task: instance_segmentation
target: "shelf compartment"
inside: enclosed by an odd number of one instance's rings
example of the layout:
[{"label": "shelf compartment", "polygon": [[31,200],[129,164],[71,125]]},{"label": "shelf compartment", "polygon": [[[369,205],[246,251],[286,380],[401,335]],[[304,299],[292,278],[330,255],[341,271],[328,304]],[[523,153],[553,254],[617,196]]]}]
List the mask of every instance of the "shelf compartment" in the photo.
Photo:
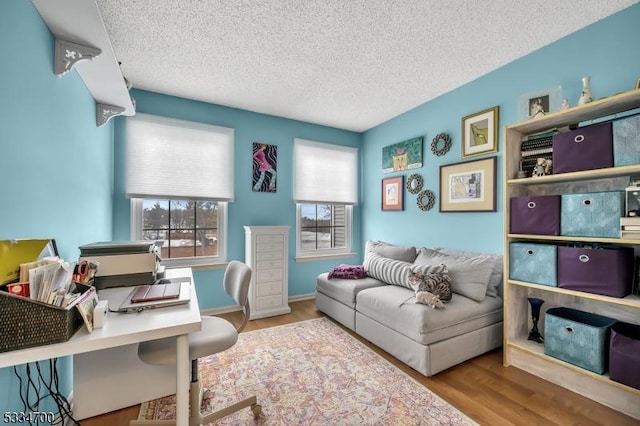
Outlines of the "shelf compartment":
[{"label": "shelf compartment", "polygon": [[618,298],[588,293],[556,287],[547,286],[538,284],[514,280],[507,280],[508,284],[522,287],[526,287],[544,291],[572,296],[604,302],[619,305],[640,308],[640,296],[634,295],[630,295],[623,298]]},{"label": "shelf compartment", "polygon": [[589,103],[564,110],[555,112],[540,118],[532,119],[508,126],[508,129],[527,134],[532,134],[556,128],[560,128],[577,124],[581,122],[602,118],[611,115],[631,110],[640,107],[640,90],[632,90],[607,97]]},{"label": "shelf compartment", "polygon": [[533,240],[546,241],[569,242],[599,243],[608,244],[636,245],[640,244],[640,239],[620,238],[611,238],[589,237],[558,236],[552,235],[515,234],[514,234],[508,234],[507,238],[514,240]]},{"label": "shelf compartment", "polygon": [[623,384],[610,379],[607,373],[601,375],[571,364],[556,358],[549,356],[544,353],[544,344],[540,344],[524,339],[517,339],[509,342],[507,347],[523,351],[549,362],[552,362],[560,366],[573,370],[579,374],[587,376],[602,382],[616,387],[628,392],[632,392],[640,397],[640,390]]},{"label": "shelf compartment", "polygon": [[544,176],[515,179],[507,179],[507,185],[536,185],[591,180],[619,177],[637,174],[640,174],[640,164],[623,166],[582,171],[554,174]]}]

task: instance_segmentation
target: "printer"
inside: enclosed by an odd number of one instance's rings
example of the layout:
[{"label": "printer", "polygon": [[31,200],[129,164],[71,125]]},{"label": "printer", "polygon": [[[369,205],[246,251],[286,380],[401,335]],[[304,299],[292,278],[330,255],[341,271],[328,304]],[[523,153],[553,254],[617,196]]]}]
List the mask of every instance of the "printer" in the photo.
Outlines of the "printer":
[{"label": "printer", "polygon": [[163,275],[164,269],[160,264],[161,260],[160,247],[163,241],[110,241],[90,243],[79,247],[80,251],[79,261],[87,261],[98,265],[94,279],[94,286],[99,290],[106,288],[152,284]]}]

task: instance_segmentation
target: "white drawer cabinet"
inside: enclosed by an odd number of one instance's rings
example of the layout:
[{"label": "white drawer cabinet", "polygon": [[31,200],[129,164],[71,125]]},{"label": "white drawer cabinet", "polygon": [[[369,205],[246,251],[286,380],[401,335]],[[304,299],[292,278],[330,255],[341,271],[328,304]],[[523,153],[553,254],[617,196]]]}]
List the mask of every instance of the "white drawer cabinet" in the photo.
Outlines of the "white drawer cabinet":
[{"label": "white drawer cabinet", "polygon": [[249,297],[251,312],[250,319],[255,319],[291,313],[288,304],[288,226],[245,226],[245,262],[253,269],[249,293]]}]

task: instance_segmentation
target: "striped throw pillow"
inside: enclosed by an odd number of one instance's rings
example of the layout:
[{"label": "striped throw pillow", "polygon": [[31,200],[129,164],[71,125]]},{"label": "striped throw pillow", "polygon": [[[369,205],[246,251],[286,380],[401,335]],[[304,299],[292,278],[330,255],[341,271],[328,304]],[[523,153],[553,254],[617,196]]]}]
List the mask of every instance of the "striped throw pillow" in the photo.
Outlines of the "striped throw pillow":
[{"label": "striped throw pillow", "polygon": [[374,253],[370,253],[364,260],[364,267],[368,276],[379,280],[388,284],[396,285],[405,287],[412,289],[408,282],[408,275],[411,270],[411,264],[407,262],[382,257]]}]

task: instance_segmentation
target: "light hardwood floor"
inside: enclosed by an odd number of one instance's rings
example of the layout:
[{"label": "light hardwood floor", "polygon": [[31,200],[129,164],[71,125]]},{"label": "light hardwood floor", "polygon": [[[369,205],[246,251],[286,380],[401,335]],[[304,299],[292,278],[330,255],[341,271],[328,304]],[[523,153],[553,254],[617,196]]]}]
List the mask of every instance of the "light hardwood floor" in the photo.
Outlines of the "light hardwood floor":
[{"label": "light hardwood floor", "polygon": [[[349,332],[403,371],[453,405],[481,425],[613,425],[617,426],[630,425],[640,425],[640,421],[634,419],[516,368],[503,366],[501,349],[482,355],[429,378],[422,375],[396,360],[390,355],[348,330]],[[292,314],[250,321],[245,330],[255,330],[320,317],[325,315],[316,310],[314,300],[305,300],[291,303]],[[100,426],[127,425],[129,420],[137,418],[139,405],[81,421],[82,426]],[[221,316],[234,320],[240,317],[238,312]]]}]

